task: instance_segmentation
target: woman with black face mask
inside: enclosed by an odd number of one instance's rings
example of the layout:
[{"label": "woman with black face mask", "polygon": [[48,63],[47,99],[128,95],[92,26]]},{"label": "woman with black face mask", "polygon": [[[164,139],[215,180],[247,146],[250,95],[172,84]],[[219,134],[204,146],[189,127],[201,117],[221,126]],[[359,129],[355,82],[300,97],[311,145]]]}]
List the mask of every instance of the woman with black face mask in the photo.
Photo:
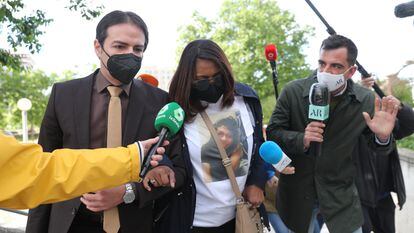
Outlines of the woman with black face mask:
[{"label": "woman with black face mask", "polygon": [[194,232],[235,233],[235,225],[236,198],[221,158],[217,145],[213,140],[209,130],[200,113],[204,111],[210,119],[220,141],[231,162],[231,167],[235,175],[240,190],[243,194],[244,199],[256,207],[260,207],[264,197],[263,192],[266,179],[263,162],[258,154],[258,149],[263,141],[262,128],[262,112],[260,102],[256,93],[248,86],[240,83],[236,83],[229,62],[221,48],[211,40],[197,40],[188,44],[182,53],[180,61],[171,83],[169,93],[170,99],[180,104],[186,113],[186,121],[183,128],[184,153],[189,177],[187,184],[177,193],[166,200],[168,207],[158,206],[163,214],[156,225],[156,232]]}]

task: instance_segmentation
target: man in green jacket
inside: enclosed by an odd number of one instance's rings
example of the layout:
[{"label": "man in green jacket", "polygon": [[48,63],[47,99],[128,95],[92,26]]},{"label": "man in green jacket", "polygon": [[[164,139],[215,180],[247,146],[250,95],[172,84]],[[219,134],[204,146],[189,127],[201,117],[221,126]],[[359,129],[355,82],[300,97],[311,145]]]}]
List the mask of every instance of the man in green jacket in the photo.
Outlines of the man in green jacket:
[{"label": "man in green jacket", "polygon": [[[313,232],[313,225],[317,212],[321,213],[331,233],[343,233],[362,232],[363,217],[356,187],[354,182],[355,166],[352,160],[353,149],[360,135],[364,135],[372,148],[386,151],[391,149],[390,136],[394,125],[398,107],[384,99],[381,107],[372,92],[354,83],[351,78],[357,69],[355,65],[357,54],[357,49],[354,43],[348,38],[338,35],[333,35],[324,40],[320,50],[319,67],[316,73],[307,78],[293,81],[286,85],[279,98],[275,109],[271,117],[267,132],[268,139],[277,142],[292,160],[292,164],[295,168],[295,174],[289,175],[281,174],[277,196],[277,208],[282,219],[288,228],[298,233]],[[308,120],[309,96],[309,90],[312,84],[317,82],[325,83],[330,91],[331,97],[329,118],[324,123]],[[317,156],[310,150],[310,142],[317,142],[322,143],[321,155]]]}]

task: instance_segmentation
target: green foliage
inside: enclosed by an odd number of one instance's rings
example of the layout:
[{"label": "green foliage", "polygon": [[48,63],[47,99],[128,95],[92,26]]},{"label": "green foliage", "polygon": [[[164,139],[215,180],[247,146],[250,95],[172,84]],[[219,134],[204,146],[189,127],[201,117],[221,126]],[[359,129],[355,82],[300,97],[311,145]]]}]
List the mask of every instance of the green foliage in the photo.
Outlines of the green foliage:
[{"label": "green foliage", "polygon": [[11,54],[6,50],[0,48],[0,67],[3,65],[15,69],[20,69],[21,64],[19,56]]},{"label": "green foliage", "polygon": [[21,113],[17,106],[17,101],[21,98],[26,98],[30,99],[32,103],[32,107],[28,112],[28,121],[31,128],[40,126],[47,103],[51,85],[55,82],[65,80],[72,77],[73,73],[67,72],[60,78],[55,74],[47,75],[41,71],[14,71],[11,69],[0,69],[0,128],[7,129],[17,129],[21,128]]},{"label": "green foliage", "polygon": [[177,55],[179,58],[182,52],[182,51],[187,44],[192,41],[197,39],[204,38],[212,38],[214,30],[213,28],[214,24],[213,21],[209,21],[206,17],[202,16],[199,12],[195,11],[193,14],[191,20],[193,21],[189,24],[184,26],[179,27],[180,35],[178,42],[179,46],[177,48],[176,53],[177,51]]},{"label": "green foliage", "polygon": [[276,103],[276,99],[274,95],[270,95],[261,99],[261,103],[263,112],[263,124],[268,124],[272,113],[274,110]]},{"label": "green foliage", "polygon": [[[38,10],[31,15],[27,15],[20,17],[15,16],[24,8],[23,0],[8,0],[0,3],[0,26],[6,26],[7,30],[1,32],[7,32],[7,42],[16,53],[17,48],[23,46],[28,48],[31,53],[39,52],[41,46],[38,40],[39,36],[43,34],[41,27],[46,25],[52,21],[46,18],[44,12]],[[0,64],[2,65],[11,67],[15,69],[20,69],[20,59],[16,56],[11,55],[9,51],[0,48],[1,59],[0,57]]]},{"label": "green foliage", "polygon": [[195,12],[190,23],[180,28],[181,33],[179,40],[180,45],[177,51],[180,53],[186,44],[195,39],[210,39],[216,42],[224,50],[232,65],[237,80],[245,83],[253,87],[262,99],[266,97],[274,98],[274,90],[272,82],[272,76],[270,67],[264,55],[264,48],[266,44],[271,43],[277,44],[279,55],[278,61],[279,85],[279,90],[289,81],[307,76],[310,72],[309,68],[305,63],[305,57],[300,49],[308,43],[307,38],[313,35],[313,29],[309,27],[300,28],[295,22],[293,15],[286,11],[282,11],[277,5],[276,1],[264,0],[228,0],[223,3],[218,16],[210,20]]},{"label": "green foliage", "polygon": [[395,80],[392,84],[392,91],[393,95],[401,101],[401,102],[411,104],[409,105],[413,105],[412,87],[410,82],[411,81],[407,80],[397,79],[399,80]]},{"label": "green foliage", "polygon": [[414,77],[409,77],[401,78],[395,75],[389,75],[387,80],[381,80],[377,78],[375,82],[379,85],[381,89],[383,89],[386,95],[392,95],[394,96],[402,102],[410,105],[414,105],[414,102],[412,94],[413,83]]},{"label": "green foliage", "polygon": [[409,149],[414,150],[414,135],[412,135],[410,136],[405,138],[401,140],[398,140],[397,143],[398,147],[401,147]]},{"label": "green foliage", "polygon": [[90,4],[92,1],[87,2],[87,0],[69,0],[69,4],[66,8],[72,11],[75,11],[80,12],[81,16],[87,20],[89,20],[93,19],[97,17],[101,14],[104,7],[103,5],[91,6],[90,5]]},{"label": "green foliage", "polygon": [[[18,56],[12,54],[12,52],[16,52],[19,47],[26,47],[32,54],[40,51],[42,45],[39,43],[39,38],[44,32],[44,27],[51,23],[52,19],[47,18],[44,11],[39,9],[28,15],[19,16],[24,8],[23,0],[2,0],[0,3],[0,29],[4,29],[1,33],[6,33],[7,37],[7,43],[13,51],[9,51],[5,49],[0,49],[0,66],[5,66],[17,70],[19,70],[23,68]],[[68,10],[79,11],[82,17],[89,20],[100,15],[100,14],[104,6],[87,6],[87,0],[69,0]]]}]

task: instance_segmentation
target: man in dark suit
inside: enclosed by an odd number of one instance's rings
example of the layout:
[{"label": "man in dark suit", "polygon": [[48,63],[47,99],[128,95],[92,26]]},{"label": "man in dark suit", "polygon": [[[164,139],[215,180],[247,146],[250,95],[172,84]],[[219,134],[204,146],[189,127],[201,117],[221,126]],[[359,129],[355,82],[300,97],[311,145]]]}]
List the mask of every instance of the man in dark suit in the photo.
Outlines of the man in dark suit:
[{"label": "man in dark suit", "polygon": [[[100,61],[100,68],[88,77],[55,84],[52,91],[40,131],[39,140],[45,151],[52,151],[59,148],[96,148],[109,146],[111,118],[111,102],[116,99],[120,113],[119,126],[123,128],[118,133],[123,138],[117,138],[124,146],[139,140],[147,139],[156,135],[153,123],[158,112],[168,101],[166,92],[134,79],[134,77],[140,68],[143,55],[148,43],[148,31],[144,22],[137,14],[130,12],[115,11],[104,16],[97,26],[94,45],[96,54]],[[149,191],[145,189],[141,183],[131,183],[110,189],[86,194],[79,198],[50,205],[43,205],[30,211],[26,231],[30,233],[95,232],[104,232],[104,226],[104,214],[113,209],[117,210],[120,228],[119,232],[151,232],[152,224],[152,206],[154,200],[171,191],[172,187],[162,187]],[[173,164],[155,167],[146,176],[153,177],[164,177],[175,173],[176,181],[175,187],[179,187],[183,182],[185,175],[184,165],[180,155],[181,145],[178,139],[172,141],[166,152]],[[118,226],[113,231],[105,229],[106,233],[118,232]],[[112,93],[114,89],[118,90],[116,96]]]}]

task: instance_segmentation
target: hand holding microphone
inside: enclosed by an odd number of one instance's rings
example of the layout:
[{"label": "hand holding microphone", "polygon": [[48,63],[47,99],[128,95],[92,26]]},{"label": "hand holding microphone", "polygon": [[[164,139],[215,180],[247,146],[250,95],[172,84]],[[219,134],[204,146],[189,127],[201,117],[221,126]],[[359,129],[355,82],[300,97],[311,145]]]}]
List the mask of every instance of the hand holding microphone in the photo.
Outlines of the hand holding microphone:
[{"label": "hand holding microphone", "polygon": [[321,122],[313,121],[309,123],[305,129],[304,137],[303,142],[304,140],[304,148],[305,150],[309,148],[311,146],[311,142],[323,143],[323,135],[325,124]]},{"label": "hand holding microphone", "polygon": [[308,118],[313,121],[310,122],[305,129],[304,138],[304,150],[310,148],[313,150],[310,152],[316,156],[321,156],[321,148],[323,140],[323,134],[325,125],[324,121],[328,119],[329,115],[329,110],[330,94],[327,85],[322,83],[315,83],[310,87],[309,98],[309,111]]},{"label": "hand holding microphone", "polygon": [[169,167],[165,166],[160,166],[153,170],[158,170],[156,171],[151,171],[152,174],[148,174],[151,167],[151,157],[156,153],[156,149],[162,145],[167,138],[171,139],[175,135],[178,133],[184,122],[185,113],[181,107],[175,102],[171,102],[164,106],[159,112],[155,120],[154,125],[155,129],[160,132],[159,135],[159,140],[154,144],[150,148],[140,174],[140,177],[144,178],[143,184],[146,189],[150,191],[149,182],[154,186],[161,186],[168,182],[174,188],[175,180],[175,176],[173,171]]},{"label": "hand holding microphone", "polygon": [[362,78],[361,79],[361,85],[366,88],[369,89],[370,89],[374,86],[375,82],[375,76],[368,76],[370,77]]},{"label": "hand holding microphone", "polygon": [[[169,142],[168,140],[165,140],[163,144],[161,146],[157,148],[156,152],[157,153],[152,156],[151,157],[150,165],[153,167],[155,167],[158,165],[158,161],[160,161],[162,160],[162,156],[165,152],[165,146],[168,146]],[[152,138],[142,141],[140,141],[138,142],[141,148],[142,151],[143,149],[143,156],[145,156],[153,144],[157,143],[159,141],[159,137],[154,137],[156,138]]]}]

